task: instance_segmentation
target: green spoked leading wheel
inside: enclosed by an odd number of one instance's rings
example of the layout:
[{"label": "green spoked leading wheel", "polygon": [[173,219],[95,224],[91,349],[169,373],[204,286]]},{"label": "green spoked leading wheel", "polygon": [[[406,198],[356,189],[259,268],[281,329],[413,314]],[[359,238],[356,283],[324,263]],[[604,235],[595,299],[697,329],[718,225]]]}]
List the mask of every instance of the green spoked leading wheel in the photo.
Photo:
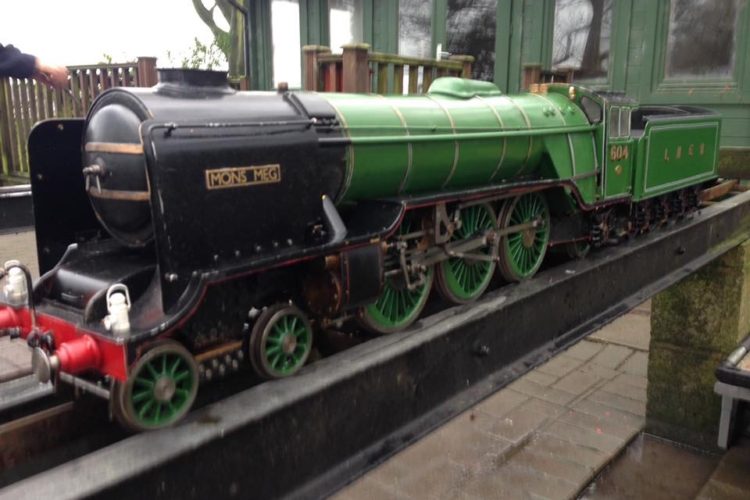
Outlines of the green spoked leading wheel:
[{"label": "green spoked leading wheel", "polygon": [[[467,257],[454,257],[442,262],[437,265],[436,276],[437,289],[446,300],[455,303],[467,303],[476,299],[485,291],[491,280],[496,265],[494,261],[489,259],[494,258],[497,253],[497,244],[490,244],[467,253],[475,253],[488,257],[488,260],[474,259]],[[496,215],[490,204],[481,204],[466,208],[461,211],[461,226],[452,235],[451,242],[481,237],[486,231],[496,228]]]},{"label": "green spoked leading wheel", "polygon": [[[379,334],[389,334],[406,328],[416,320],[426,304],[432,285],[434,274],[431,266],[420,275],[414,274],[409,278],[413,287],[409,287],[402,272],[398,272],[386,279],[380,295],[374,303],[359,310],[357,317],[361,326],[372,333]],[[419,225],[419,220],[414,216],[407,215],[397,232],[401,236],[408,234]],[[400,268],[397,256],[391,255],[390,259],[394,264],[390,266],[386,264],[386,271],[392,271]],[[411,248],[419,242],[410,240],[407,244]]]},{"label": "green spoked leading wheel", "polygon": [[302,368],[310,355],[313,337],[313,331],[309,322],[303,312],[293,305],[285,304],[277,304],[264,310],[258,317],[254,325],[249,342],[249,358],[253,367],[257,374],[266,379],[275,379],[289,376],[294,374]]},{"label": "green spoked leading wheel", "polygon": [[126,382],[116,384],[112,395],[113,413],[123,425],[137,431],[157,429],[168,426],[178,421],[188,412],[196,397],[198,385],[198,368],[193,356],[181,345],[174,341],[169,340],[155,346],[146,352],[133,366],[130,376]]},{"label": "green spoked leading wheel", "polygon": [[537,272],[545,256],[549,239],[550,229],[550,220],[549,209],[544,196],[540,193],[528,193],[506,202],[501,212],[499,224],[501,229],[517,226],[524,226],[520,230],[503,236],[500,243],[498,269],[505,280],[513,282],[520,281],[531,277]]}]

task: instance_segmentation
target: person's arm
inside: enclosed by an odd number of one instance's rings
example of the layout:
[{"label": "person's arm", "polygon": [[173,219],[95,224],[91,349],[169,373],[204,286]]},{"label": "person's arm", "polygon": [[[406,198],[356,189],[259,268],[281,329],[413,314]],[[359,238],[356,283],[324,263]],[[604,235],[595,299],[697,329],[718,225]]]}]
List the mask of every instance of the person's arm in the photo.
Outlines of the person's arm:
[{"label": "person's arm", "polygon": [[35,57],[31,55],[22,53],[17,49],[11,45],[7,46],[0,45],[0,77],[28,78],[33,76],[37,68],[37,62]]},{"label": "person's arm", "polygon": [[0,77],[28,78],[32,77],[43,83],[59,88],[67,86],[68,70],[63,66],[51,65],[44,62],[32,55],[22,53],[17,49],[11,45],[5,47],[0,44]]},{"label": "person's arm", "polygon": [[62,88],[66,86],[68,81],[68,69],[64,66],[50,65],[43,62],[37,58],[33,77],[39,81],[58,88]]}]

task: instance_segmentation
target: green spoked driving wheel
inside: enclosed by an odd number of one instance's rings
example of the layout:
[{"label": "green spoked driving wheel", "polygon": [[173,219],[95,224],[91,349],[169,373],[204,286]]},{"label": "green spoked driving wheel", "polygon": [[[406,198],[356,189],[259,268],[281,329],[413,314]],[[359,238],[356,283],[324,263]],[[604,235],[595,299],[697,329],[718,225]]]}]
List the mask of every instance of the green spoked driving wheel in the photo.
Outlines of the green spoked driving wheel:
[{"label": "green spoked driving wheel", "polygon": [[391,333],[405,328],[414,322],[419,316],[427,301],[433,280],[433,269],[429,268],[424,274],[424,279],[422,283],[411,290],[408,289],[402,277],[392,278],[387,279],[382,291],[376,302],[362,309],[360,315],[360,322],[365,328],[374,333],[383,334]]},{"label": "green spoked driving wheel", "polygon": [[[429,267],[420,275],[416,274],[410,277],[411,287],[407,283],[403,273],[399,272],[386,278],[380,295],[374,303],[360,309],[358,313],[358,318],[360,325],[370,332],[378,334],[389,334],[406,328],[416,320],[426,304],[432,285],[434,275],[433,268]],[[418,219],[414,216],[407,215],[399,229],[398,234],[402,236],[410,233],[414,228],[419,226]],[[392,265],[386,265],[386,271],[392,271],[399,268],[397,257],[392,255],[390,259]],[[406,244],[413,247],[417,242],[412,241]]]},{"label": "green spoked driving wheel", "polygon": [[529,278],[537,272],[543,261],[546,253],[550,231],[550,218],[548,205],[542,193],[528,193],[506,202],[501,212],[499,224],[501,229],[510,228],[520,226],[520,229],[503,236],[500,242],[498,268],[503,278],[508,281],[515,282]]},{"label": "green spoked driving wheel", "polygon": [[180,344],[171,340],[160,343],[149,350],[134,364],[127,382],[116,384],[113,394],[113,413],[125,426],[137,431],[157,429],[168,426],[178,421],[188,412],[196,397],[198,385],[198,368],[193,356]]},{"label": "green spoked driving wheel", "polygon": [[249,357],[252,365],[257,374],[266,379],[273,379],[291,376],[300,370],[307,360],[311,352],[313,337],[313,330],[308,320],[303,312],[295,306],[288,304],[277,304],[264,310],[258,317],[254,325],[249,342]]},{"label": "green spoked driving wheel", "polygon": [[[488,257],[488,261],[467,257],[454,257],[437,264],[436,281],[438,291],[447,300],[454,303],[465,303],[473,301],[481,295],[490,283],[495,267],[495,262],[489,259],[494,257],[497,252],[497,245],[491,243],[485,246],[466,252]],[[490,204],[481,204],[461,209],[461,225],[452,235],[451,242],[481,237],[484,233],[496,227],[496,215]]]}]

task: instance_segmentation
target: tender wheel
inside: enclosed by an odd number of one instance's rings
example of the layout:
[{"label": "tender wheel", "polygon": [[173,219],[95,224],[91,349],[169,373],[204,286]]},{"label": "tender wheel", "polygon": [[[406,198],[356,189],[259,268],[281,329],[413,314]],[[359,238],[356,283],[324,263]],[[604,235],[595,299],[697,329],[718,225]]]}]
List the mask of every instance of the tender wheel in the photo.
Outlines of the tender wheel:
[{"label": "tender wheel", "polygon": [[174,341],[168,340],[155,346],[146,352],[135,364],[127,381],[115,384],[112,396],[113,414],[124,426],[137,431],[153,430],[171,425],[180,420],[189,411],[196,397],[198,386],[198,367],[192,355],[181,345]]},{"label": "tender wheel", "polygon": [[253,327],[249,342],[249,358],[256,373],[266,379],[275,379],[290,376],[299,371],[308,359],[312,348],[313,332],[310,323],[302,311],[295,306],[287,304],[276,304],[263,311],[258,317]]},{"label": "tender wheel", "polygon": [[528,193],[507,202],[501,212],[499,224],[500,228],[536,223],[534,226],[503,236],[500,242],[498,269],[505,281],[516,282],[529,278],[537,272],[545,256],[549,239],[550,229],[550,218],[548,205],[543,195],[539,193]]},{"label": "tender wheel", "polygon": [[[496,266],[495,261],[472,259],[468,258],[454,257],[438,264],[436,270],[436,283],[438,292],[447,300],[457,304],[470,302],[481,296],[489,284]],[[496,227],[496,215],[490,204],[482,204],[469,207],[461,211],[461,227],[454,232],[451,241],[456,241],[474,238]],[[489,257],[495,257],[497,253],[497,245],[493,243],[470,252],[475,253],[481,253]]]},{"label": "tender wheel", "polygon": [[[408,327],[417,319],[425,306],[432,286],[434,276],[433,267],[429,268],[423,272],[421,277],[414,275],[410,278],[414,281],[411,290],[407,285],[405,278],[401,272],[396,273],[386,279],[380,295],[374,303],[359,310],[357,316],[358,322],[364,329],[376,334],[390,334]],[[408,215],[399,228],[399,235],[409,234],[412,229],[418,226],[418,217]],[[400,268],[398,256],[390,256],[392,265],[386,264],[386,271],[392,271]]]}]

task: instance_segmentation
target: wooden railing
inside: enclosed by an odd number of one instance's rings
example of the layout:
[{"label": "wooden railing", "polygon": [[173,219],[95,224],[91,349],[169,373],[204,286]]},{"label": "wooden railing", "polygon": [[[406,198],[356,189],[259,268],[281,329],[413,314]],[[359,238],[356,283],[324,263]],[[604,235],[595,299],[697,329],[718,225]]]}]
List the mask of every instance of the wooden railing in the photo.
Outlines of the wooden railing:
[{"label": "wooden railing", "polygon": [[50,118],[79,117],[84,116],[93,100],[104,90],[117,86],[152,86],[157,82],[156,67],[156,58],[142,57],[135,62],[120,64],[108,64],[77,66],[68,67],[70,74],[68,87],[61,90],[53,90],[31,79],[0,78],[0,156],[1,178],[8,182],[27,182],[29,168],[26,142],[30,131],[36,122]]},{"label": "wooden railing", "polygon": [[318,46],[303,46],[304,90],[335,92],[375,92],[381,94],[419,94],[426,92],[433,79],[442,76],[458,76],[470,78],[474,57],[457,55],[445,60],[434,60],[371,52],[367,44],[344,45],[342,54],[332,54],[328,47]]},{"label": "wooden railing", "polygon": [[529,90],[530,86],[534,84],[555,82],[560,83],[572,83],[574,79],[575,68],[561,68],[557,70],[543,70],[541,65],[537,64],[523,64],[522,90]]}]

